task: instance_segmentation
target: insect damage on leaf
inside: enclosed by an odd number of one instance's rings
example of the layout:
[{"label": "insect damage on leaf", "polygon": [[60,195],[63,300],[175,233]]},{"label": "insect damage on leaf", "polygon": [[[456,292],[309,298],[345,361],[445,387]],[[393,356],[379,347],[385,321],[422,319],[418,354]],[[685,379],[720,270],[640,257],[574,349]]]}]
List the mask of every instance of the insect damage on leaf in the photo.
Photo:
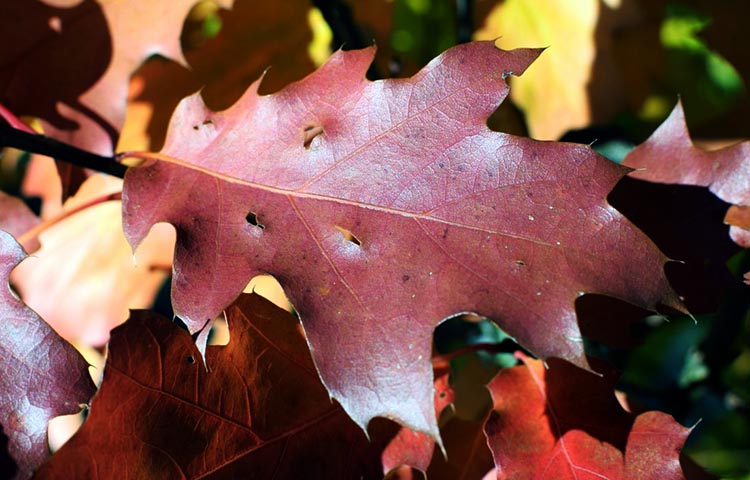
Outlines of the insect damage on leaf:
[{"label": "insect damage on leaf", "polygon": [[251,211],[246,215],[246,219],[247,223],[256,227],[262,230],[265,229],[265,225],[259,222],[257,213]]},{"label": "insect damage on leaf", "polygon": [[304,128],[303,145],[305,149],[310,149],[313,140],[320,135],[324,133],[323,127],[319,125],[309,125]]},{"label": "insect damage on leaf", "polygon": [[[488,130],[485,121],[509,93],[502,72],[522,73],[539,53],[539,49],[499,50],[491,41],[459,45],[438,57],[412,78],[371,82],[364,78],[375,49],[336,52],[318,71],[272,95],[258,96],[258,81],[232,107],[221,112],[210,112],[198,94],[184,99],[174,113],[163,151],[150,156],[162,160],[131,169],[126,176],[123,213],[126,235],[135,248],[155,221],[172,222],[178,233],[172,293],[174,310],[194,333],[229,304],[255,274],[269,273],[280,279],[301,318],[318,372],[329,392],[362,428],[376,415],[393,419],[414,430],[439,438],[432,397],[431,338],[436,324],[459,312],[475,312],[493,319],[529,350],[542,357],[561,356],[586,367],[574,306],[579,291],[605,293],[651,309],[660,303],[678,308],[681,304],[665,279],[662,266],[668,260],[651,241],[606,202],[607,193],[628,172],[582,145],[534,141]],[[247,215],[249,203],[274,220],[260,235],[245,226],[261,220]],[[216,129],[195,136],[192,126],[210,117]],[[313,127],[300,139],[300,125]]]}]

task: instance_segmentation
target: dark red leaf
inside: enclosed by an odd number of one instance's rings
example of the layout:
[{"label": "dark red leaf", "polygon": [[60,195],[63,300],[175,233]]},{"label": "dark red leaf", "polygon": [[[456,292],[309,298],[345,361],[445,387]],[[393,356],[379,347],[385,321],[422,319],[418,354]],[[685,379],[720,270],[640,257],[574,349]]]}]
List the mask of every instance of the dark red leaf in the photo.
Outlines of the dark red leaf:
[{"label": "dark red leaf", "polygon": [[42,319],[20,301],[11,291],[8,284],[8,274],[26,256],[22,249],[8,233],[0,231],[0,338],[0,418],[3,432],[8,438],[8,449],[18,468],[18,477],[27,478],[48,457],[47,426],[49,419],[59,415],[77,413],[96,391],[87,369],[88,365],[76,350],[56,334]]},{"label": "dark red leaf", "polygon": [[178,233],[172,291],[174,310],[195,333],[231,302],[255,273],[271,273],[280,280],[301,316],[318,371],[330,393],[362,428],[376,415],[393,419],[416,431],[438,437],[432,394],[431,342],[433,329],[441,320],[460,312],[476,312],[494,319],[517,340],[542,357],[558,356],[586,365],[574,309],[575,298],[586,292],[603,293],[652,309],[659,301],[679,308],[679,302],[664,278],[662,267],[667,257],[606,202],[606,195],[627,170],[600,157],[587,146],[538,142],[490,131],[485,121],[508,93],[505,76],[523,72],[539,50],[501,51],[488,41],[461,45],[446,52],[411,79],[368,82],[364,76],[375,50],[339,52],[315,73],[275,94],[259,97],[256,82],[234,106],[222,112],[209,111],[198,95],[185,99],[175,112],[160,160],[128,171],[124,194],[124,228],[135,247],[156,221],[172,222]]},{"label": "dark red leaf", "polygon": [[554,478],[559,479],[653,479],[663,480],[683,478],[679,457],[679,452],[691,429],[682,427],[669,415],[659,412],[646,412],[636,417],[623,410],[614,396],[614,379],[612,375],[601,378],[561,360],[551,359],[547,370],[542,362],[523,357],[525,365],[503,370],[488,385],[495,404],[485,429],[498,471],[498,479]]},{"label": "dark red leaf", "polygon": [[86,422],[78,433],[54,455],[39,473],[40,478],[354,478],[383,478],[378,445],[370,445],[364,434],[329,397],[318,377],[296,319],[261,297],[246,295],[227,311],[231,334],[228,346],[208,346],[206,356],[210,370],[205,369],[200,354],[190,336],[168,320],[145,311],[134,311],[129,321],[112,332],[102,386],[94,399]]}]

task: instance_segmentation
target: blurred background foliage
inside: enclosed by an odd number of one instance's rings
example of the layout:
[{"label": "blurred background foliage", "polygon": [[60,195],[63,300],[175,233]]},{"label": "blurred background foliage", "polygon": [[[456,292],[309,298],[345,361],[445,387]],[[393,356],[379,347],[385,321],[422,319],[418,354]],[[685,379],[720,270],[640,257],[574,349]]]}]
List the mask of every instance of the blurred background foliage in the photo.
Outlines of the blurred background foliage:
[{"label": "blurred background foliage", "polygon": [[[155,56],[138,69],[131,81],[127,117],[117,150],[158,150],[163,142],[169,117],[180,99],[200,89],[209,107],[218,110],[230,106],[250,84],[262,76],[261,93],[270,93],[308,74],[335,50],[377,46],[376,60],[367,75],[372,79],[409,76],[450,46],[474,39],[495,40],[502,48],[547,47],[523,77],[511,78],[511,95],[487,122],[492,129],[542,139],[588,143],[613,161],[620,161],[633,146],[645,140],[667,116],[680,96],[691,134],[698,144],[712,149],[749,136],[750,128],[750,48],[746,47],[750,2],[746,0],[294,0],[275,2],[236,1],[232,10],[220,10],[211,0],[199,1],[183,28],[182,43],[190,69]],[[669,257],[684,263],[668,264],[667,273],[693,316],[650,313],[611,299],[586,294],[575,302],[588,354],[604,358],[622,372],[619,388],[632,412],[655,408],[670,413],[685,426],[696,426],[684,449],[690,458],[718,478],[750,479],[750,289],[742,276],[750,270],[750,255],[730,241],[722,218],[728,207],[703,188],[649,184],[625,178],[610,195],[609,202],[647,233]],[[478,421],[490,402],[483,386],[498,369],[516,364],[512,352],[521,347],[489,321],[471,317],[447,320],[436,330],[435,351],[450,361],[458,418]],[[0,159],[4,191],[18,193],[29,155],[5,153]],[[168,312],[169,295],[162,291],[155,309]],[[273,295],[284,296],[275,283]]]},{"label": "blurred background foliage", "polygon": [[[284,8],[267,4],[245,12],[245,2],[238,0],[232,13],[207,6],[196,7],[183,35],[185,50],[210,106],[226,107],[270,64],[261,90],[270,92],[308,73],[334,50],[378,46],[376,61],[368,74],[372,79],[409,76],[450,46],[474,39],[496,40],[502,48],[547,47],[523,77],[511,78],[511,96],[488,121],[492,129],[544,139],[589,143],[613,161],[620,161],[633,146],[645,140],[671,111],[678,97],[682,98],[690,131],[698,143],[712,147],[748,137],[750,122],[747,79],[750,75],[750,56],[744,19],[750,18],[750,2],[694,0],[408,0],[292,1]],[[684,425],[695,427],[684,450],[691,459],[719,478],[750,478],[750,298],[742,275],[750,269],[750,255],[729,241],[721,217],[728,207],[702,188],[643,185],[626,178],[609,200],[649,235],[672,258],[685,262],[667,270],[693,315],[652,314],[618,302],[587,295],[577,303],[588,354],[605,358],[622,372],[619,387],[633,413],[652,408],[668,412]],[[436,330],[435,352],[450,359],[458,417],[477,421],[490,401],[482,386],[498,369],[516,364],[512,352],[519,347],[492,323],[478,318],[458,318],[446,321]],[[166,119],[153,92],[140,92],[132,101],[148,100],[154,109],[149,125],[151,148],[158,148]],[[232,58],[222,70],[211,43],[239,42],[246,58]],[[176,92],[171,80],[172,103],[190,91]],[[175,66],[157,62],[159,75]],[[154,75],[152,61],[138,75]],[[274,39],[284,36],[286,46],[274,45]]]}]

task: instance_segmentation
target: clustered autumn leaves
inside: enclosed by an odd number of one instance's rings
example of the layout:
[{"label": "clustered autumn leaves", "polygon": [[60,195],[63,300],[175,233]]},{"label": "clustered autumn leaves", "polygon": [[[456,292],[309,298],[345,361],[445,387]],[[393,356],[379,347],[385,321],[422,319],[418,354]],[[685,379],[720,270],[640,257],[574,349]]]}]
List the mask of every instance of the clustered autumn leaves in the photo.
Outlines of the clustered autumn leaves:
[{"label": "clustered autumn leaves", "polygon": [[[615,373],[586,357],[575,312],[575,299],[587,293],[609,295],[653,311],[658,306],[685,310],[663,273],[667,258],[649,238],[606,202],[607,195],[629,171],[582,145],[543,142],[490,131],[485,121],[509,93],[505,78],[523,73],[541,52],[536,49],[501,50],[489,41],[454,46],[409,79],[365,80],[375,49],[336,52],[317,71],[273,94],[259,96],[260,79],[226,110],[210,110],[199,93],[186,97],[175,109],[160,153],[126,152],[118,157],[130,165],[122,189],[122,223],[88,220],[109,231],[120,231],[139,255],[131,293],[114,281],[102,303],[143,307],[171,264],[172,307],[189,332],[160,316],[140,309],[110,335],[103,379],[97,391],[80,354],[58,334],[85,344],[102,344],[113,325],[99,320],[91,330],[80,317],[49,325],[7,289],[2,294],[0,421],[20,477],[135,477],[378,478],[388,473],[408,479],[412,467],[433,477],[572,478],[585,472],[616,478],[683,478],[678,454],[690,431],[660,411],[631,415],[614,398]],[[33,48],[21,43],[2,53],[16,62],[0,83],[5,120],[19,128],[15,115],[35,115],[48,135],[94,153],[112,156],[116,137],[129,135],[124,108],[129,78],[144,59],[155,52],[184,64],[178,34],[193,0],[177,2],[86,2],[63,7],[34,2],[9,2],[0,12],[22,31],[34,30],[43,41]],[[484,422],[449,419],[452,396],[447,367],[432,356],[432,331],[444,318],[463,312],[485,314],[539,359],[517,352],[520,365],[502,370],[488,385],[493,405]],[[704,185],[741,209],[749,203],[750,186],[736,182],[732,172],[747,166],[747,143],[709,154],[692,147],[678,106],[664,126],[625,160],[650,180]],[[4,194],[0,199],[2,278],[12,280],[25,300],[51,294],[39,282],[65,274],[65,267],[22,264],[26,271],[10,272],[37,245],[33,230],[40,221],[19,200]],[[121,188],[115,179],[94,175],[80,183],[79,172],[65,166],[62,191],[75,190],[65,210],[111,198]],[[97,53],[75,65],[93,79],[51,79],[38,73],[57,66],[62,54],[100,37],[107,40],[107,59]],[[47,459],[47,422],[54,416],[78,411],[88,404],[84,426],[58,451]],[[258,296],[241,294],[250,279],[265,272],[276,276],[301,320]],[[98,236],[83,224],[71,239],[58,239],[60,247],[76,242],[84,260],[96,262],[128,244],[83,243]],[[679,153],[689,178],[674,178],[651,162]],[[222,346],[208,345],[212,322],[225,311],[230,341]],[[154,232],[157,222],[171,223],[177,235],[172,264],[169,232]],[[66,217],[52,197],[47,218]],[[732,237],[744,242],[747,224],[737,222]],[[144,19],[158,21],[160,28],[132,28]],[[72,76],[70,64],[67,56],[59,71]]]}]

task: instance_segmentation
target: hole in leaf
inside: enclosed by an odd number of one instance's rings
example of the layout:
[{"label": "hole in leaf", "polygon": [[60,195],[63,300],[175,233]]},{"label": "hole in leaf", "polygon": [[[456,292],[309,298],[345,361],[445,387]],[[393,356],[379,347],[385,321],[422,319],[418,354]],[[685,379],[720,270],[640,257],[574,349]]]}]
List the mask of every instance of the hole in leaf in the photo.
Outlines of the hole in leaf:
[{"label": "hole in leaf", "polygon": [[257,213],[251,211],[247,214],[245,218],[248,223],[261,229],[265,229],[265,225],[259,222]]},{"label": "hole in leaf", "polygon": [[280,307],[288,311],[293,311],[293,307],[285,293],[283,288],[277,279],[270,275],[264,274],[253,277],[243,290],[244,293],[255,293],[265,298]]},{"label": "hole in leaf", "polygon": [[336,225],[335,227],[343,236],[345,240],[354,244],[358,246],[362,246],[362,243],[359,238],[358,238],[349,230],[340,226]]},{"label": "hole in leaf", "polygon": [[303,133],[303,145],[305,149],[309,149],[314,138],[322,134],[324,131],[323,127],[319,125],[309,125],[304,128]]},{"label": "hole in leaf", "polygon": [[188,355],[186,361],[187,359],[187,363],[193,365],[191,364],[195,364],[195,359],[192,355]]}]

